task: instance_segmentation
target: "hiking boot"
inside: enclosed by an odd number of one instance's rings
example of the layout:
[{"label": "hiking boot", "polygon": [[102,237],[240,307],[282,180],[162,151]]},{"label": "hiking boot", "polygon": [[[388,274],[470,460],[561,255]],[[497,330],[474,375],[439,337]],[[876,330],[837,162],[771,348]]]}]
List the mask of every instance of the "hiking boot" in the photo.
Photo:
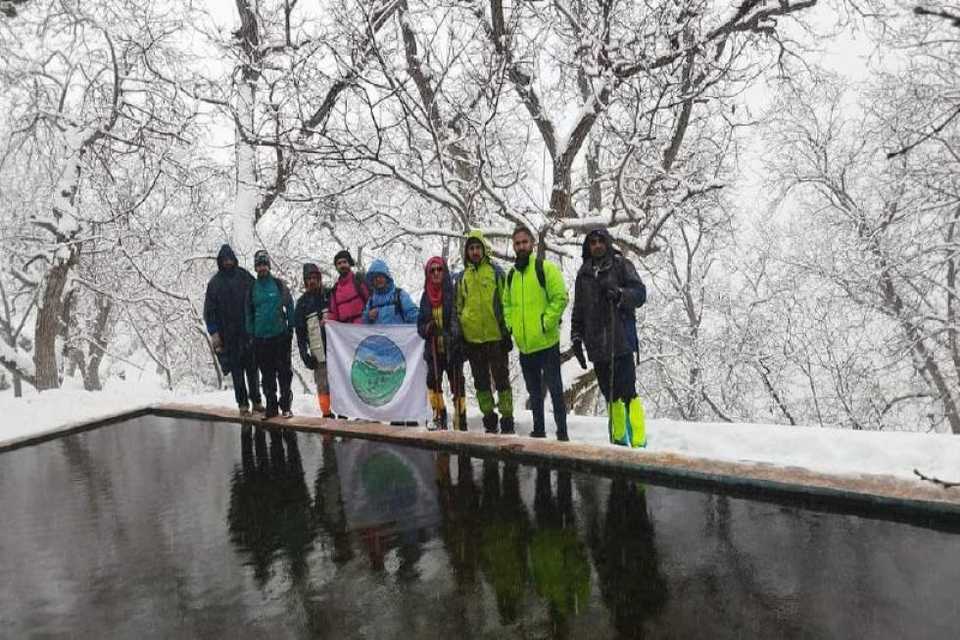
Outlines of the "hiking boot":
[{"label": "hiking boot", "polygon": [[482,420],[484,428],[486,433],[494,434],[498,433],[498,417],[496,413],[493,412],[483,416]]},{"label": "hiking boot", "polygon": [[556,437],[557,441],[563,442],[567,442],[570,440],[566,431],[561,431],[563,432],[557,432]]},{"label": "hiking boot", "polygon": [[544,429],[535,429],[529,433],[529,437],[534,438],[545,438],[546,434]]},{"label": "hiking boot", "polygon": [[265,409],[264,405],[260,402],[253,402],[252,412],[257,413],[265,413]]},{"label": "hiking boot", "polygon": [[270,420],[269,419],[277,417],[279,414],[278,407],[267,407],[264,411],[264,419]]},{"label": "hiking boot", "polygon": [[289,409],[284,409],[286,410],[283,410],[281,416],[285,419],[289,419],[293,417],[293,412]]},{"label": "hiking boot", "polygon": [[325,419],[335,419],[336,416],[332,413],[326,413],[321,416]]},{"label": "hiking boot", "polygon": [[514,420],[512,416],[502,416],[500,419],[500,433],[507,435],[515,435],[515,429]]},{"label": "hiking boot", "polygon": [[430,431],[447,430],[447,412],[444,410],[435,416],[432,422],[428,424],[428,430]]},{"label": "hiking boot", "polygon": [[246,404],[243,404],[239,405],[239,414],[242,416],[249,416],[251,413],[250,407]]},{"label": "hiking boot", "polygon": [[467,422],[467,418],[465,414],[462,414],[457,417],[456,422],[455,428],[460,431],[464,431],[464,432],[468,430]]}]

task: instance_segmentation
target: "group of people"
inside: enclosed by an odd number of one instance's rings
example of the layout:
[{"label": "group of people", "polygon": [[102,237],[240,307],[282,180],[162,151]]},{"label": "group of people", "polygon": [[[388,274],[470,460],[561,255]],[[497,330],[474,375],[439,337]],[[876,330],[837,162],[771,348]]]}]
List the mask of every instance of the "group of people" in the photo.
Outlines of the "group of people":
[{"label": "group of people", "polygon": [[[324,289],[320,269],[313,263],[303,264],[304,293],[294,305],[288,285],[271,274],[270,256],[263,249],[254,255],[255,277],[238,265],[233,249],[224,244],[217,257],[218,271],[207,287],[204,318],[223,370],[231,375],[241,415],[262,411],[266,418],[291,416],[292,340],[295,334],[301,360],[314,374],[320,408],[325,417],[331,417],[324,325],[329,322],[368,324],[415,324],[426,343],[427,384],[434,429],[448,429],[448,416],[443,390],[444,375],[453,397],[453,428],[467,430],[463,363],[469,363],[484,428],[487,433],[515,434],[514,405],[507,358],[516,344],[533,419],[532,437],[545,438],[544,396],[550,392],[558,441],[569,440],[561,371],[560,325],[569,297],[559,266],[534,254],[536,240],[530,229],[519,225],[512,234],[515,263],[506,272],[492,260],[490,248],[481,231],[470,231],[464,240],[463,271],[453,276],[445,259],[432,256],[425,264],[425,283],[419,306],[395,283],[385,261],[374,260],[362,278],[349,252],[343,249],[333,257],[338,279],[332,287]],[[644,409],[636,390],[634,355],[638,350],[635,309],[645,303],[646,290],[633,265],[615,247],[607,229],[589,230],[583,242],[583,263],[576,276],[571,335],[573,353],[584,370],[589,358],[610,412],[610,438],[615,444],[645,446]]]}]

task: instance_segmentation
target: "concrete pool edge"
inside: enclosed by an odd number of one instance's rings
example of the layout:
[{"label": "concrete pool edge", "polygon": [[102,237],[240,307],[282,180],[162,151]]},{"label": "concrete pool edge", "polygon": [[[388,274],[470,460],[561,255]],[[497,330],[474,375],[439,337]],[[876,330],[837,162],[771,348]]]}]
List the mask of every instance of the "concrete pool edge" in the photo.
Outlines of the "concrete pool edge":
[{"label": "concrete pool edge", "polygon": [[822,473],[796,467],[778,467],[770,464],[721,461],[657,452],[515,436],[492,435],[478,432],[432,431],[391,426],[382,423],[330,420],[317,417],[297,417],[287,420],[241,420],[235,409],[192,404],[162,403],[153,406],[149,412],[155,415],[254,424],[271,428],[284,428],[438,449],[481,457],[495,456],[525,463],[547,463],[577,470],[632,474],[667,484],[679,483],[704,487],[720,487],[744,497],[754,498],[779,496],[792,500],[828,501],[837,505],[877,511],[890,510],[907,515],[926,515],[943,516],[960,523],[960,488],[953,489],[882,475],[846,475]]},{"label": "concrete pool edge", "polygon": [[330,420],[317,417],[297,417],[287,420],[241,419],[234,408],[178,403],[161,403],[146,405],[6,440],[0,442],[0,453],[29,446],[65,436],[148,415],[253,424],[270,428],[282,428],[431,448],[478,457],[494,456],[528,464],[547,464],[608,475],[624,473],[681,489],[695,487],[719,490],[737,497],[775,502],[779,500],[828,511],[847,511],[893,519],[924,517],[941,517],[951,521],[950,528],[960,530],[960,488],[950,489],[889,476],[828,474],[795,467],[777,467],[769,464],[719,461],[674,454],[573,442],[561,443],[548,439],[483,434],[479,432],[434,432],[369,422]]}]

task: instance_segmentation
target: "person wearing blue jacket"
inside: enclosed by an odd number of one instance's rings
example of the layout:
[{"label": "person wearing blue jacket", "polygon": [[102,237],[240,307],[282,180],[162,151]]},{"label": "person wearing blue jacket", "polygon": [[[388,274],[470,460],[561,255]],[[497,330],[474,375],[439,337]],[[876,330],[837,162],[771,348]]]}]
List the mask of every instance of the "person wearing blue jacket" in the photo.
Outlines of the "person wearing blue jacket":
[{"label": "person wearing blue jacket", "polygon": [[[254,261],[257,277],[249,292],[246,319],[249,334],[253,336],[256,361],[260,371],[266,404],[265,419],[276,417],[280,412],[286,418],[292,417],[292,389],[291,345],[294,326],[294,304],[289,289],[283,281],[271,275],[270,255],[264,250],[255,252]],[[279,385],[279,402],[276,396]]]},{"label": "person wearing blue jacket", "polygon": [[419,309],[415,304],[408,293],[395,285],[389,268],[383,260],[377,259],[372,262],[367,272],[366,281],[371,293],[370,297],[367,301],[363,311],[363,320],[365,324],[416,324],[419,316]]}]

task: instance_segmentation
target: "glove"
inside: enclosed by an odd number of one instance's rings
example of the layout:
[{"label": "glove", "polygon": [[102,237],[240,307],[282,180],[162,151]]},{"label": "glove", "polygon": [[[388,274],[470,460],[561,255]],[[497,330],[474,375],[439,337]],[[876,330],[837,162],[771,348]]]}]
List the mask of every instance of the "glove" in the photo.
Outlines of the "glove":
[{"label": "glove", "polygon": [[305,349],[300,349],[300,353],[301,359],[306,367],[311,370],[315,369],[317,362],[315,358]]},{"label": "glove", "polygon": [[458,337],[450,336],[446,341],[447,353],[449,361],[456,363],[461,363],[463,358],[463,349],[462,340]]},{"label": "glove", "polygon": [[223,351],[224,349],[223,341],[220,332],[214,332],[210,337],[210,341],[213,348],[215,352],[219,353]]},{"label": "glove", "polygon": [[505,334],[501,340],[501,347],[504,353],[509,353],[513,348],[513,342],[510,334]]},{"label": "glove", "polygon": [[580,338],[577,337],[572,340],[572,348],[574,356],[582,369],[587,369],[586,360],[583,348],[583,344]]},{"label": "glove", "polygon": [[614,304],[619,303],[622,297],[622,290],[620,287],[613,285],[604,285],[604,295],[608,301]]}]

